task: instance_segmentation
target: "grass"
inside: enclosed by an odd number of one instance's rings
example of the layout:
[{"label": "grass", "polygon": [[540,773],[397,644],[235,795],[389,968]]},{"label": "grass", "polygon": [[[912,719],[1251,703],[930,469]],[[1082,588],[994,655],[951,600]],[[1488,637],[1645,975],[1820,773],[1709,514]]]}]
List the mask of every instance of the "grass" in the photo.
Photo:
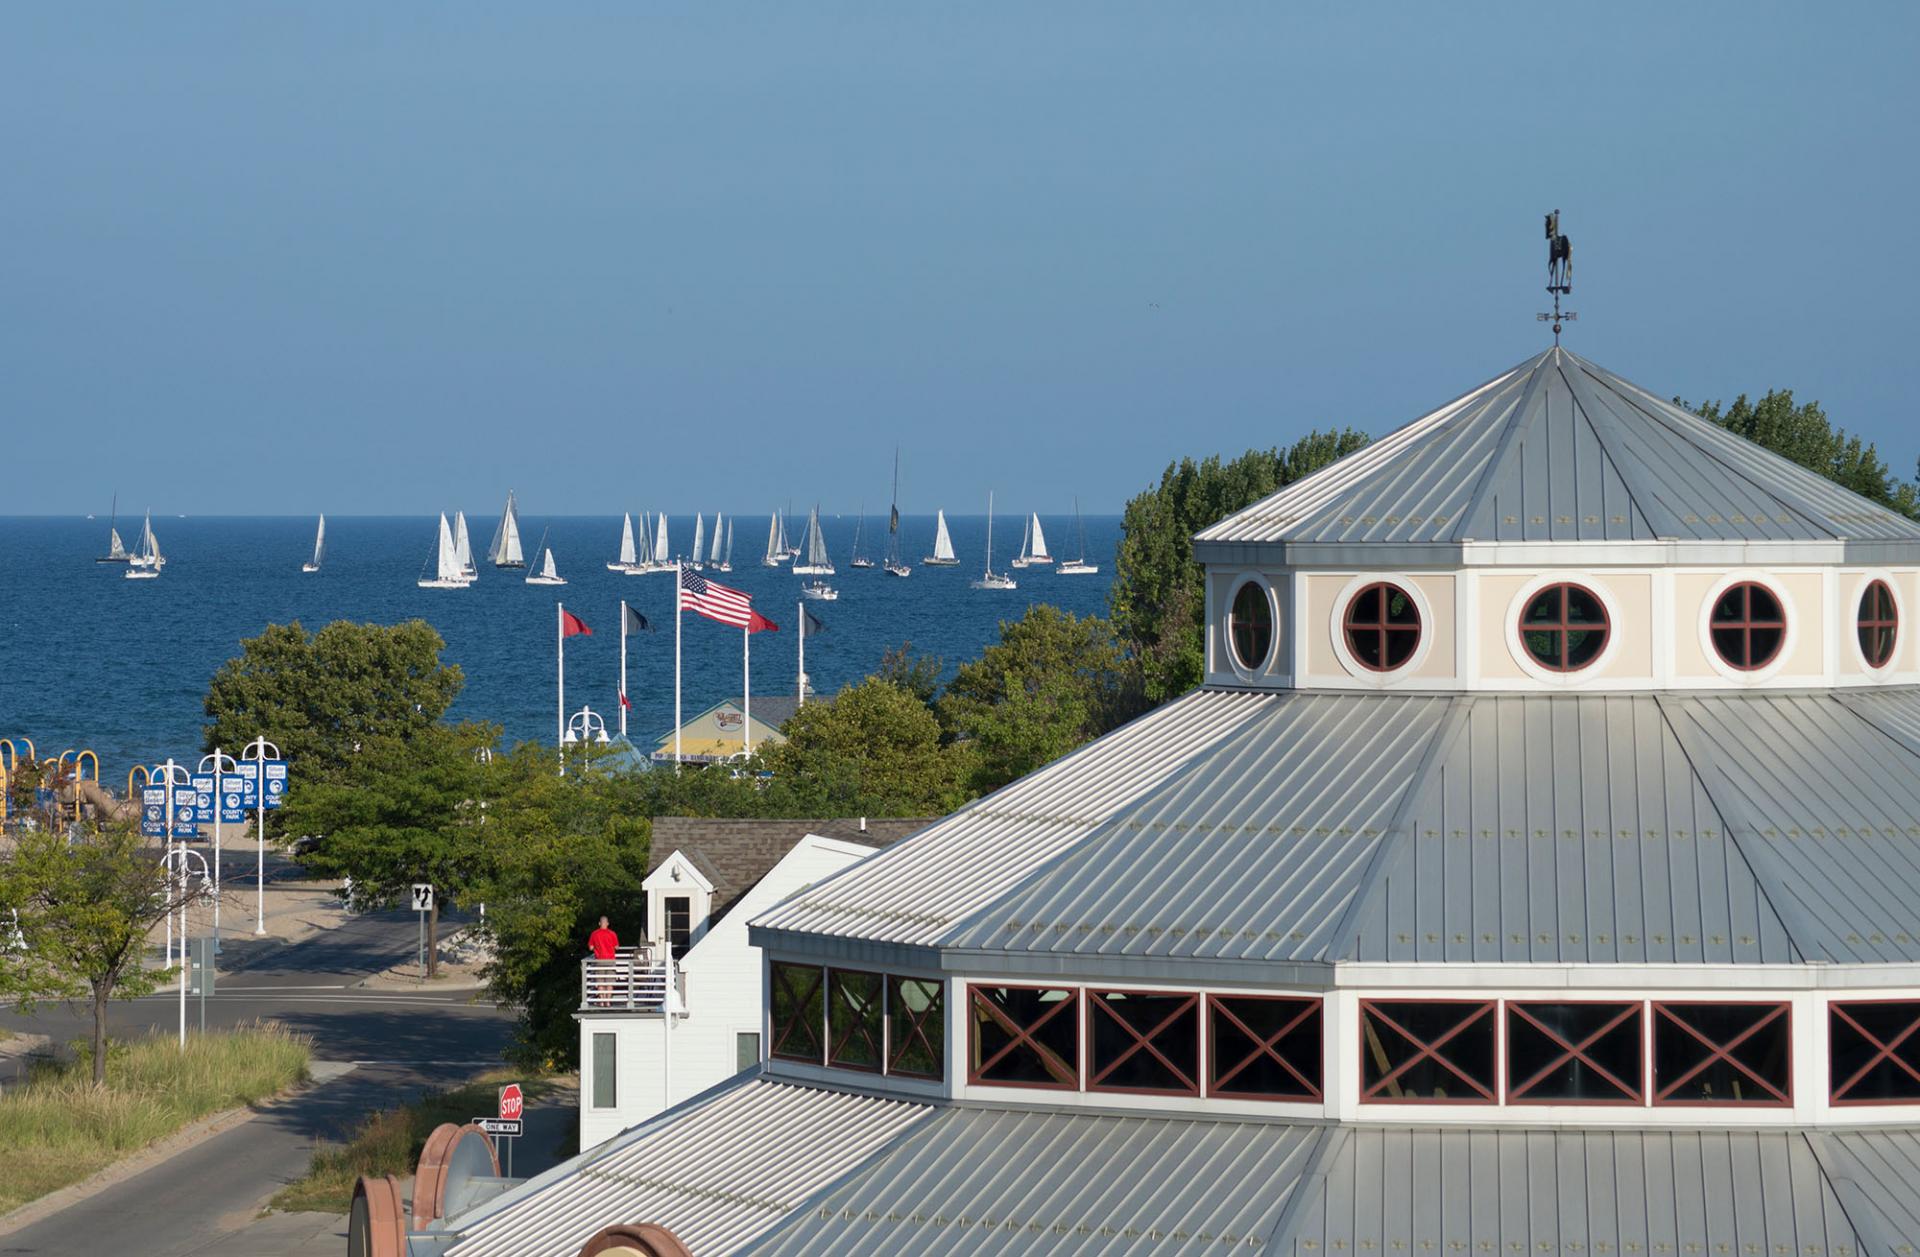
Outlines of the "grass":
[{"label": "grass", "polygon": [[413,1102],[371,1114],[347,1144],[316,1148],[308,1173],[276,1194],[268,1208],[285,1212],[314,1211],[343,1214],[349,1211],[357,1178],[390,1174],[405,1178],[413,1174],[426,1138],[442,1122],[464,1123],[495,1111],[499,1084],[521,1080],[528,1106],[552,1093],[559,1083],[551,1078],[528,1081],[523,1072],[503,1069],[482,1074],[459,1087],[430,1092]]},{"label": "grass", "polygon": [[76,1182],[201,1118],[230,1108],[257,1103],[307,1078],[311,1056],[311,1041],[272,1024],[190,1036],[184,1053],[170,1035],[110,1044],[106,1085],[92,1084],[90,1055],[83,1051],[76,1060],[38,1065],[25,1083],[0,1095],[0,1161],[8,1170],[0,1180],[0,1213]]}]

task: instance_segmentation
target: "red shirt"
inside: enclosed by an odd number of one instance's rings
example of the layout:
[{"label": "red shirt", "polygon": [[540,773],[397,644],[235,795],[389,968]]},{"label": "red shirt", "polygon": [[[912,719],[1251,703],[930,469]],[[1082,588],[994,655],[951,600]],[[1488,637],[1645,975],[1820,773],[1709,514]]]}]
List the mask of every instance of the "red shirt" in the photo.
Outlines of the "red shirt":
[{"label": "red shirt", "polygon": [[615,959],[618,944],[618,938],[615,932],[609,928],[601,927],[593,931],[588,940],[589,947],[595,958],[603,961]]}]

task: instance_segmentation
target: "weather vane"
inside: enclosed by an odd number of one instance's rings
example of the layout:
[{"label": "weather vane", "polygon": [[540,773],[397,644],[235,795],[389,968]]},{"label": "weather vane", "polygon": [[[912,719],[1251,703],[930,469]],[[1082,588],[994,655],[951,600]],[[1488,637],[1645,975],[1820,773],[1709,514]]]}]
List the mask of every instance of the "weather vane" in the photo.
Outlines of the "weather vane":
[{"label": "weather vane", "polygon": [[1571,246],[1568,237],[1560,232],[1559,211],[1555,209],[1545,217],[1545,236],[1548,243],[1548,278],[1547,291],[1553,294],[1554,308],[1551,313],[1538,313],[1537,321],[1551,321],[1557,347],[1563,321],[1574,321],[1578,319],[1577,311],[1561,311],[1561,296],[1571,294]]}]

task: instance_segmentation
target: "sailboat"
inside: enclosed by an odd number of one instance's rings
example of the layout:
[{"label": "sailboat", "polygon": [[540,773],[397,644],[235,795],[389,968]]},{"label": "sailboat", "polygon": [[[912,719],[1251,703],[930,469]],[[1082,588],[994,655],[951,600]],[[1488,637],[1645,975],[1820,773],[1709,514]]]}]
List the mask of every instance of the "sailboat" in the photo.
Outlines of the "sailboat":
[{"label": "sailboat", "polygon": [[457,511],[453,532],[457,562],[468,583],[472,583],[477,577],[477,569],[474,563],[467,522],[463,511]]},{"label": "sailboat", "polygon": [[933,553],[922,560],[923,565],[936,566],[958,566],[958,560],[953,548],[943,509],[937,511],[936,535]]},{"label": "sailboat", "polygon": [[323,513],[319,518],[312,559],[303,565],[302,571],[306,573],[316,573],[320,571],[325,551],[325,518]]},{"label": "sailboat", "polygon": [[722,559],[722,513],[716,512],[709,552],[707,562],[708,567],[718,570]]},{"label": "sailboat", "polygon": [[912,569],[902,561],[900,553],[898,495],[899,452],[896,446],[892,492],[890,507],[887,548],[883,568],[888,574],[903,578],[912,576]]},{"label": "sailboat", "polygon": [[823,580],[815,580],[802,586],[800,591],[803,597],[811,600],[834,601],[839,597],[836,589]]},{"label": "sailboat", "polygon": [[764,567],[775,567],[783,563],[790,557],[787,553],[784,530],[778,510],[770,515],[767,548],[765,555],[761,561]]},{"label": "sailboat", "polygon": [[1099,566],[1086,562],[1086,542],[1084,526],[1076,496],[1075,501],[1075,524],[1079,542],[1079,558],[1061,563],[1056,570],[1061,575],[1094,574],[1099,571]]},{"label": "sailboat", "polygon": [[552,549],[548,542],[549,529],[543,531],[539,546],[536,552],[536,564],[524,578],[525,583],[539,585],[564,585],[568,582],[558,574]]},{"label": "sailboat", "polygon": [[1008,575],[995,573],[992,568],[993,495],[990,490],[989,504],[986,553],[987,557],[986,566],[982,577],[971,582],[971,588],[986,590],[1011,590],[1017,587],[1014,579]]},{"label": "sailboat", "polygon": [[624,515],[618,558],[614,561],[606,564],[607,571],[628,572],[637,564],[637,555],[632,516],[630,512]]},{"label": "sailboat", "polygon": [[443,511],[439,518],[438,536],[435,551],[428,561],[434,568],[434,576],[425,575],[426,563],[416,585],[422,588],[442,588],[451,589],[468,587],[474,581],[460,561],[458,547],[446,515]]},{"label": "sailboat", "polygon": [[857,523],[852,556],[850,563],[851,568],[872,568],[876,565],[873,560],[864,556],[862,551],[864,532],[864,505],[862,505]]},{"label": "sailboat", "polygon": [[1048,551],[1045,536],[1038,516],[1035,512],[1024,527],[1021,553],[1011,564],[1018,568],[1054,563],[1054,559]]},{"label": "sailboat", "polygon": [[653,535],[653,552],[650,570],[657,572],[674,570],[669,548],[668,516],[663,512],[658,515],[657,525]]},{"label": "sailboat", "polygon": [[112,501],[110,524],[110,532],[109,553],[96,557],[96,562],[112,562],[125,563],[129,561],[130,557],[117,530],[117,494]]},{"label": "sailboat", "polygon": [[780,521],[779,540],[785,557],[790,560],[799,557],[802,549],[791,542],[786,526],[786,521],[791,515],[791,502],[780,515]]},{"label": "sailboat", "polygon": [[149,511],[143,523],[142,534],[135,553],[128,559],[128,570],[122,575],[127,579],[156,579],[166,561],[161,555],[157,539],[151,527],[151,516]]},{"label": "sailboat", "polygon": [[810,512],[807,535],[805,563],[796,563],[791,570],[797,575],[834,575],[836,570],[831,561],[819,521],[819,510],[817,504]]},{"label": "sailboat", "polygon": [[725,545],[718,562],[713,564],[714,570],[724,573],[732,572],[731,557],[733,530],[733,519],[728,519],[726,526]]},{"label": "sailboat", "polygon": [[[521,546],[515,498],[511,489],[503,512],[489,547],[489,558],[496,568],[523,568],[525,564]],[[458,539],[465,548],[464,520],[462,516],[462,530]]]},{"label": "sailboat", "polygon": [[687,566],[694,570],[700,570],[703,566],[703,553],[705,542],[705,523],[703,515],[696,513],[696,526],[691,550]]},{"label": "sailboat", "polygon": [[635,551],[636,557],[634,562],[623,567],[624,573],[630,575],[646,574],[655,570],[652,558],[653,548],[652,535],[653,529],[650,512],[641,511]]}]

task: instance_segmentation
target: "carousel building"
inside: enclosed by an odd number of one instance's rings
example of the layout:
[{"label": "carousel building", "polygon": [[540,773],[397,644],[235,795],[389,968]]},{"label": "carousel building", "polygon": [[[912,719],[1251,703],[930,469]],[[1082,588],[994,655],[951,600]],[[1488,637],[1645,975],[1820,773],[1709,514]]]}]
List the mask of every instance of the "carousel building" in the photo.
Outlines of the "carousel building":
[{"label": "carousel building", "polygon": [[479,1257],[539,1254],[1274,1253],[1313,1257],[1913,1257],[1920,1242],[1920,690],[1920,527],[1556,347],[1199,535],[1208,617],[1205,686],[761,913],[751,927],[766,962],[763,1064],[409,1240],[409,1250]]}]

